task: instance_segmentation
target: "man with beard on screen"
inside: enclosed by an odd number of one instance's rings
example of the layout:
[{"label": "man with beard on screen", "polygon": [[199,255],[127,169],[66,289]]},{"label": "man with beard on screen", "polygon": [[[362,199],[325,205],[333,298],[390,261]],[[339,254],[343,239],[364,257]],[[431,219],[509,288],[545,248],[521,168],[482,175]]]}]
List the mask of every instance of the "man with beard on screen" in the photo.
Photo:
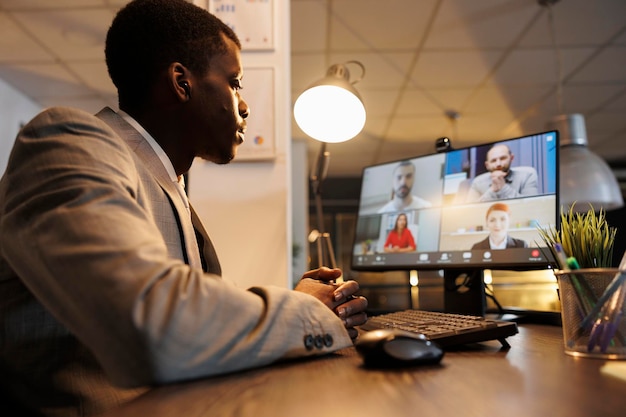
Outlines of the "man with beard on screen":
[{"label": "man with beard on screen", "polygon": [[511,167],[514,157],[508,146],[503,144],[496,144],[491,147],[487,153],[485,162],[486,172],[477,176],[473,181],[467,196],[467,202],[478,202],[509,199],[518,197],[529,196],[538,194],[538,176],[536,170],[532,167]]},{"label": "man with beard on screen", "polygon": [[433,206],[430,202],[419,197],[412,195],[411,192],[415,179],[415,165],[409,160],[400,162],[393,172],[392,186],[393,190],[392,199],[381,208],[377,213],[385,213],[404,210],[427,208]]}]

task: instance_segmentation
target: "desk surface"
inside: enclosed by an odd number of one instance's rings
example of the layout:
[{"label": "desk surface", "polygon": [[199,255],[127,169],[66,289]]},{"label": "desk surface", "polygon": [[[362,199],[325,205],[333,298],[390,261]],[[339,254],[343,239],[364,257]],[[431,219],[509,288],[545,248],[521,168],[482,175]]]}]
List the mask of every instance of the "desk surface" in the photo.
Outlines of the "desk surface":
[{"label": "desk surface", "polygon": [[553,417],[604,416],[624,416],[626,412],[626,381],[601,374],[602,360],[575,358],[563,354],[561,328],[555,326],[519,325],[520,333],[508,339],[512,347],[507,351],[501,350],[497,341],[447,352],[440,365],[396,370],[370,370],[362,367],[361,360],[353,347],[332,355],[316,359],[275,365],[265,368],[191,382],[156,388],[126,405],[111,411],[105,417],[144,416],[156,417],[237,416],[264,417],[299,416],[303,417],[398,416],[549,416]]}]

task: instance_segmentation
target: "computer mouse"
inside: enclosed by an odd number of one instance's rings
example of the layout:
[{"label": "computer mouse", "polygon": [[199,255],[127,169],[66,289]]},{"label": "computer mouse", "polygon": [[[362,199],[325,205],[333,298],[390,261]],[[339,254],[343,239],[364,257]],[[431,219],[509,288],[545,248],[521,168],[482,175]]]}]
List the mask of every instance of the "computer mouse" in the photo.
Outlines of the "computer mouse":
[{"label": "computer mouse", "polygon": [[444,351],[434,342],[426,339],[425,337],[395,329],[381,329],[362,333],[355,343],[355,347],[358,353],[362,356],[365,366],[370,367],[382,368],[387,367],[400,367],[427,364],[436,364],[440,362],[444,355]]}]

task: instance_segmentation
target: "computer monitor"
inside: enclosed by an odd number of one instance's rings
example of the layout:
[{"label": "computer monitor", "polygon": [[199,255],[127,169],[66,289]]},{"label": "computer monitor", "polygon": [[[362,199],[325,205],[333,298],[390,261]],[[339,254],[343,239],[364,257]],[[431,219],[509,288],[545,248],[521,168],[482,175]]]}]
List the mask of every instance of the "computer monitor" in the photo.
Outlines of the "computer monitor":
[{"label": "computer monitor", "polygon": [[[446,290],[474,284],[477,297],[484,297],[481,275],[484,269],[524,270],[544,269],[554,262],[541,238],[539,228],[547,229],[557,225],[559,218],[558,184],[558,131],[549,131],[540,133],[400,160],[366,167],[363,172],[351,267],[358,271],[420,270],[444,270]],[[445,309],[451,309],[455,301],[450,301]],[[470,277],[459,283],[459,276]]]}]

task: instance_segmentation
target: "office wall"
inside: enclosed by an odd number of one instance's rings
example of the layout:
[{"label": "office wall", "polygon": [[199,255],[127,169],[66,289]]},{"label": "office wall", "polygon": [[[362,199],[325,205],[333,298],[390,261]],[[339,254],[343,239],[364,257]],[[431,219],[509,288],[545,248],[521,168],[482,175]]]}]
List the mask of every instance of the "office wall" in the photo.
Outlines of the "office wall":
[{"label": "office wall", "polygon": [[[289,2],[274,1],[274,49],[261,51],[242,51],[244,72],[242,96],[251,95],[256,86],[246,83],[245,68],[274,68],[274,135],[275,155],[272,160],[264,161],[234,162],[228,165],[219,166],[199,160],[195,161],[189,174],[189,193],[192,204],[204,222],[221,260],[224,277],[233,281],[242,288],[259,285],[291,286],[293,268],[291,258],[292,249],[291,158],[291,124],[289,18]],[[268,102],[251,109],[250,118],[265,116],[263,105],[272,105]],[[247,141],[254,139],[248,135]]]},{"label": "office wall", "polygon": [[0,174],[4,173],[10,152],[14,142],[15,137],[21,126],[27,122],[42,109],[21,93],[5,82],[0,79]]}]

